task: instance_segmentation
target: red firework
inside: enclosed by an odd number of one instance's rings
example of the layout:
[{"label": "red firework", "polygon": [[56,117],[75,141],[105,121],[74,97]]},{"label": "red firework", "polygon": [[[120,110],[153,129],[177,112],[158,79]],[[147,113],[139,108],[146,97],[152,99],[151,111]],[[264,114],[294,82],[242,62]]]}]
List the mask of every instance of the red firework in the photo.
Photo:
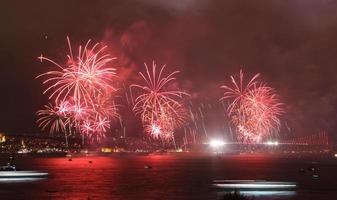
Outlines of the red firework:
[{"label": "red firework", "polygon": [[153,62],[151,71],[145,63],[146,73],[138,72],[146,84],[144,85],[133,84],[131,87],[135,87],[139,89],[142,93],[135,99],[135,104],[133,109],[135,113],[140,115],[144,126],[146,131],[150,134],[155,138],[168,139],[174,139],[173,136],[174,130],[183,124],[186,119],[187,114],[181,101],[183,97],[188,94],[179,90],[169,90],[167,86],[175,80],[177,79],[173,76],[180,72],[179,71],[175,71],[167,75],[164,75],[165,64],[159,71],[159,74],[156,70],[156,64]]},{"label": "red firework", "polygon": [[[49,93],[49,99],[56,104],[57,114],[67,121],[68,130],[86,134],[91,136],[95,134],[98,137],[91,137],[97,139],[105,134],[110,125],[110,119],[118,117],[116,106],[113,101],[113,95],[116,89],[113,85],[116,76],[115,69],[109,66],[110,61],[116,59],[108,54],[103,54],[105,47],[100,48],[99,42],[91,46],[89,40],[84,47],[79,46],[76,57],[72,49],[69,38],[67,37],[69,52],[66,64],[62,65],[48,58],[42,56],[38,57],[41,61],[45,60],[57,66],[59,70],[51,70],[36,77],[39,78],[45,78],[43,84],[48,86],[43,93]],[[47,106],[46,112],[38,111],[38,117],[45,117],[38,120],[39,124],[53,121],[52,115],[46,115],[45,113],[52,110]],[[95,128],[93,130],[89,129],[89,125]],[[49,130],[54,133],[55,128]],[[67,130],[64,127],[63,131]],[[46,127],[44,125],[39,126]]]},{"label": "red firework", "polygon": [[226,90],[221,100],[228,100],[229,104],[227,108],[227,111],[232,123],[236,128],[239,140],[244,143],[259,143],[271,136],[279,131],[280,122],[279,118],[283,111],[283,105],[275,93],[274,89],[257,80],[260,74],[256,74],[246,85],[244,82],[244,76],[242,70],[240,71],[239,81],[236,81],[232,75],[231,79],[233,86],[222,86],[222,88]]},{"label": "red firework", "polygon": [[49,127],[50,132],[53,133],[64,132],[67,121],[63,114],[63,110],[61,110],[58,106],[54,106],[51,104],[44,106],[44,109],[37,111],[37,114],[39,118],[37,121],[39,127],[43,130],[44,130]]},{"label": "red firework", "polygon": [[41,61],[45,60],[57,66],[59,70],[55,71],[49,71],[38,76],[36,78],[47,77],[43,84],[48,85],[47,88],[43,93],[50,93],[49,99],[53,99],[55,96],[55,101],[65,101],[71,97],[75,103],[83,102],[87,105],[93,102],[93,94],[99,94],[110,89],[114,91],[116,90],[112,85],[113,78],[116,77],[115,68],[107,67],[107,64],[116,58],[112,57],[108,54],[102,54],[106,46],[98,49],[99,43],[97,43],[91,48],[89,48],[90,40],[85,44],[84,48],[80,45],[78,49],[78,55],[74,57],[69,38],[67,38],[69,49],[69,53],[67,56],[68,60],[65,65],[60,65],[48,58],[42,56],[38,57]]}]

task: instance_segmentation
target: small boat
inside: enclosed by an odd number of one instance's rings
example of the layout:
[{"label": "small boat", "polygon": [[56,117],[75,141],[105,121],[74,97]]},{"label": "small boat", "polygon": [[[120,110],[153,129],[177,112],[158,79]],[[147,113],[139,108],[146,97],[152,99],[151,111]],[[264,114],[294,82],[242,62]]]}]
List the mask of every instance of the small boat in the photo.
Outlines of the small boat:
[{"label": "small boat", "polygon": [[1,166],[0,168],[0,172],[5,171],[16,171],[16,167],[13,165],[8,164],[5,166]]},{"label": "small boat", "polygon": [[284,191],[295,190],[297,186],[295,182],[280,182],[261,180],[215,180],[214,179],[213,184],[216,188],[229,191],[233,191],[237,190],[242,191],[277,191],[282,190]]}]

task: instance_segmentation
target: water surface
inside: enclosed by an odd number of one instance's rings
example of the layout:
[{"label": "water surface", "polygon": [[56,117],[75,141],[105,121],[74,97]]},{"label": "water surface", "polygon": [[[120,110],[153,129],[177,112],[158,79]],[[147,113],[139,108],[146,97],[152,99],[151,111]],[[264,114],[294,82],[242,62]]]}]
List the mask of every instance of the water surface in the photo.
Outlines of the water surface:
[{"label": "water surface", "polygon": [[[17,167],[26,170],[39,170],[51,173],[48,179],[30,182],[0,182],[0,199],[32,199],[36,200],[45,199],[121,199],[125,200],[135,199],[221,199],[222,192],[212,186],[212,180],[227,179],[251,179],[277,181],[296,181],[299,186],[296,191],[282,192],[251,192],[246,195],[255,195],[257,199],[305,199],[326,200],[337,199],[337,160],[333,159],[293,158],[274,156],[226,156],[180,154],[176,155],[150,155],[146,156],[128,155],[76,157],[70,161],[63,157],[26,157],[16,158]],[[311,167],[313,161],[318,163],[314,165],[319,168],[319,179],[313,179],[307,168]],[[307,173],[298,173],[298,168],[305,168]],[[151,170],[143,167],[147,165],[152,166]]]}]

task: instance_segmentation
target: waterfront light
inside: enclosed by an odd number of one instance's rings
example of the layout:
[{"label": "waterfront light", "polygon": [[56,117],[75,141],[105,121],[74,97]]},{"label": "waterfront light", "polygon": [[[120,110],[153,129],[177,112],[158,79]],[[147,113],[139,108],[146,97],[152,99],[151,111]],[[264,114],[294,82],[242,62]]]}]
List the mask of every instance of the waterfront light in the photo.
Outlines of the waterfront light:
[{"label": "waterfront light", "polygon": [[225,145],[225,142],[222,140],[216,139],[212,139],[209,143],[212,148],[217,148],[221,147]]},{"label": "waterfront light", "polygon": [[271,146],[278,146],[279,145],[278,141],[267,141],[269,142],[265,143],[266,145]]}]

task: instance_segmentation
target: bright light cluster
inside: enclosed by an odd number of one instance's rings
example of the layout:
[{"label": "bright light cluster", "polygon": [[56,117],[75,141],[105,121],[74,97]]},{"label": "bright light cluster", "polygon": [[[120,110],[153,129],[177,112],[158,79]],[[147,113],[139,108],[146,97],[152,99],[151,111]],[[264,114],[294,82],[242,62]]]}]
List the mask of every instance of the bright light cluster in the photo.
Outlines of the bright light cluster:
[{"label": "bright light cluster", "polygon": [[266,145],[271,146],[278,146],[279,145],[278,141],[267,141],[269,142],[265,143]]},{"label": "bright light cluster", "polygon": [[219,148],[224,146],[225,144],[226,143],[222,140],[216,139],[212,139],[209,143],[209,145],[213,148]]}]

